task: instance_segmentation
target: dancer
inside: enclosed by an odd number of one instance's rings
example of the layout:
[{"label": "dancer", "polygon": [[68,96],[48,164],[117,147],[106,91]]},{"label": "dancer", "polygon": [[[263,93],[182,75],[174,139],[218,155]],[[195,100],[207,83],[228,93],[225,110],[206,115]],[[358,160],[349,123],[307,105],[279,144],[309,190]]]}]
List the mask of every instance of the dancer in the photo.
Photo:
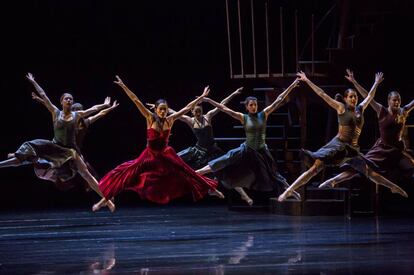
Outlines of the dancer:
[{"label": "dancer", "polygon": [[[393,177],[398,179],[397,175],[408,178],[412,178],[414,170],[414,159],[406,150],[405,144],[402,139],[402,135],[407,117],[414,107],[414,100],[408,104],[401,108],[401,98],[399,92],[393,91],[388,94],[388,106],[387,108],[373,99],[370,104],[377,114],[379,126],[380,136],[373,146],[365,156],[378,167],[381,174]],[[319,186],[321,188],[333,187],[342,182],[352,178],[358,173],[353,170],[347,170],[337,176],[326,181]],[[356,89],[363,97],[367,97],[368,93],[355,79],[352,71],[348,69],[345,77],[354,85]]]},{"label": "dancer", "polygon": [[[104,104],[96,105],[91,109],[99,113],[85,117],[79,118],[78,120],[76,132],[76,144],[80,154],[83,147],[83,142],[89,127],[92,124],[100,118],[104,116],[114,109],[119,105],[116,100],[111,104],[111,98],[107,97],[104,102]],[[36,174],[39,177],[43,179],[52,181],[58,190],[66,191],[71,189],[78,185],[78,181],[72,178],[63,182],[53,177],[53,169],[46,160],[42,159],[38,159],[34,164],[34,170]],[[96,171],[82,155],[82,157],[89,171],[95,179],[99,178],[98,174]],[[32,92],[32,98],[36,101],[46,106],[44,100],[36,94],[37,93]],[[73,103],[71,109],[73,111],[83,111],[83,106],[79,103]],[[84,186],[85,191],[89,192],[91,190],[88,184],[86,182]],[[53,178],[48,178],[51,174]]]},{"label": "dancer", "polygon": [[362,157],[359,151],[358,141],[364,122],[363,114],[365,109],[374,97],[378,86],[383,80],[383,74],[378,72],[375,76],[375,81],[370,91],[365,99],[357,106],[358,99],[356,91],[349,89],[346,90],[343,97],[338,94],[334,100],[320,88],[308,79],[304,72],[297,73],[299,80],[308,84],[316,94],[322,98],[328,105],[337,111],[339,128],[338,133],[330,142],[315,152],[304,150],[305,154],[315,160],[313,165],[306,171],[286,190],[278,198],[279,201],[283,201],[292,194],[292,192],[305,184],[322,170],[325,165],[339,166],[345,163],[349,164],[352,168],[362,173],[375,183],[382,185],[403,196],[408,195],[400,188],[371,169],[368,165],[370,162]]},{"label": "dancer", "polygon": [[[209,161],[223,155],[224,152],[218,147],[214,139],[212,121],[213,118],[219,111],[218,107],[211,110],[204,115],[202,105],[196,105],[192,110],[193,117],[185,115],[179,118],[179,119],[187,124],[192,130],[197,139],[196,145],[181,151],[176,154],[180,157],[189,165],[194,169],[198,169],[205,166]],[[235,96],[241,93],[243,87],[240,87],[220,102],[225,105]]]},{"label": "dancer", "polygon": [[[46,107],[52,115],[54,130],[54,136],[53,141],[40,139],[24,142],[16,152],[8,155],[8,159],[0,162],[0,168],[7,167],[15,167],[23,165],[36,163],[40,159],[46,160],[53,169],[49,170],[53,174],[48,176],[48,179],[52,179],[59,180],[63,182],[70,179],[78,172],[87,182],[92,189],[103,198],[102,192],[98,189],[98,183],[94,177],[89,172],[76,144],[76,131],[78,119],[87,116],[96,111],[96,107],[83,111],[71,111],[73,100],[72,94],[64,93],[61,97],[62,110],[60,110],[50,101],[45,92],[38,84],[31,73],[27,73],[27,78],[34,86],[38,94],[44,101]],[[111,211],[115,211],[115,206],[111,201],[105,201]]]},{"label": "dancer", "polygon": [[[189,111],[210,92],[207,86],[202,95],[188,104],[185,108],[177,112],[167,116],[168,110],[168,105],[166,101],[162,99],[158,100],[155,104],[155,113],[150,112],[133,92],[126,86],[117,75],[115,83],[121,87],[128,96],[135,104],[142,115],[146,118],[147,124],[147,147],[140,155],[137,159],[126,162],[118,166],[103,177],[99,184],[99,187],[104,195],[108,200],[125,190],[132,190],[139,194],[142,199],[146,199],[153,202],[165,204],[171,200],[185,195],[191,193],[194,200],[199,200],[207,193],[224,198],[223,194],[216,189],[218,183],[211,179],[199,175],[180,158],[177,155],[172,147],[168,146],[168,138],[172,127],[175,120]],[[98,210],[106,204],[105,199],[103,199],[93,206],[94,211]]]},{"label": "dancer", "polygon": [[[276,163],[271,154],[265,142],[266,134],[266,125],[268,116],[282,105],[284,100],[288,95],[299,83],[297,78],[284,92],[279,95],[275,101],[261,112],[257,112],[257,98],[249,96],[245,99],[245,106],[248,114],[244,114],[233,110],[208,98],[204,100],[242,123],[246,136],[246,141],[238,148],[231,150],[226,154],[216,159],[212,160],[204,167],[198,170],[197,173],[204,174],[213,172],[218,179],[229,189],[233,188],[240,194],[242,199],[249,205],[253,205],[253,201],[246,193],[243,188],[253,189],[259,191],[271,191],[275,190],[280,194],[284,188],[290,187],[284,177],[278,173]],[[298,198],[300,198],[299,194],[295,193]]]},{"label": "dancer", "polygon": [[[110,97],[106,97],[104,104],[94,106],[92,111],[97,112],[94,116],[92,112],[88,117],[83,117],[79,119],[76,137],[76,143],[79,149],[82,149],[84,139],[86,135],[87,131],[91,124],[92,124],[102,117],[106,115],[111,111],[116,108],[119,104],[116,100],[110,105],[111,99]],[[84,109],[82,104],[78,103],[73,103],[71,109],[73,111],[83,111]],[[44,100],[36,94],[37,93],[32,92],[32,99],[46,106]]]}]

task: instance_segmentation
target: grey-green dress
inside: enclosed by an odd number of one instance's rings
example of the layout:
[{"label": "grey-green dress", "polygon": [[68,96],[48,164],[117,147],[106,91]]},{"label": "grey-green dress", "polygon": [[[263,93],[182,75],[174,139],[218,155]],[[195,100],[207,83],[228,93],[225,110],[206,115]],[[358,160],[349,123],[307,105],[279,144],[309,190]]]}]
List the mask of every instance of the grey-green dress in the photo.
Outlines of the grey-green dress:
[{"label": "grey-green dress", "polygon": [[259,191],[271,191],[275,190],[280,194],[288,185],[285,178],[278,173],[276,163],[269,150],[265,142],[266,134],[266,117],[264,111],[253,114],[244,114],[243,119],[243,123],[246,136],[246,141],[237,148],[229,151],[224,155],[209,162],[209,165],[216,176],[224,186],[228,188],[243,187]]},{"label": "grey-green dress", "polygon": [[15,153],[15,157],[25,164],[34,164],[36,175],[40,178],[56,182],[63,182],[67,181],[75,176],[77,172],[73,159],[79,150],[76,143],[76,139],[78,120],[80,118],[77,112],[72,112],[73,119],[69,121],[63,120],[63,112],[59,110],[56,113],[55,121],[53,121],[54,137],[52,141],[43,139],[37,139],[25,142],[21,145]]}]

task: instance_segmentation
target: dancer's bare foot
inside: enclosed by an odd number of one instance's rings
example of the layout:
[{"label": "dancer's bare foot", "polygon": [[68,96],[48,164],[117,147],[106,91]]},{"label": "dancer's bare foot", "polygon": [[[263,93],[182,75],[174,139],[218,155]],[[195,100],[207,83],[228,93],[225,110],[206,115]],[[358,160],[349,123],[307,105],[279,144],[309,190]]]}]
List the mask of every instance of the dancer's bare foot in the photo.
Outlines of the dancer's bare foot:
[{"label": "dancer's bare foot", "polygon": [[220,198],[220,199],[224,199],[226,197],[218,190],[216,189],[212,190],[214,189],[210,189],[208,192],[209,195],[212,196],[216,196]]},{"label": "dancer's bare foot", "polygon": [[287,189],[278,197],[278,201],[281,202],[285,201],[288,197],[292,196],[293,191],[289,189]]},{"label": "dancer's bare foot", "polygon": [[253,205],[253,201],[246,193],[245,195],[241,195],[242,200],[244,200],[249,206]]},{"label": "dancer's bare foot", "polygon": [[15,154],[13,153],[8,153],[7,156],[7,158],[11,158],[15,157]]},{"label": "dancer's bare foot", "polygon": [[115,212],[116,208],[115,204],[110,200],[108,200],[106,204],[107,205],[109,209],[112,213]]},{"label": "dancer's bare foot", "polygon": [[94,212],[98,211],[99,210],[103,207],[107,205],[107,200],[104,198],[102,198],[99,202],[93,205],[92,210]]},{"label": "dancer's bare foot", "polygon": [[335,187],[335,181],[331,180],[326,180],[326,181],[318,186],[318,188],[324,189],[333,188]]},{"label": "dancer's bare foot", "polygon": [[391,188],[391,192],[394,193],[400,194],[402,196],[406,198],[408,198],[408,194],[401,188],[397,186],[393,188]]}]

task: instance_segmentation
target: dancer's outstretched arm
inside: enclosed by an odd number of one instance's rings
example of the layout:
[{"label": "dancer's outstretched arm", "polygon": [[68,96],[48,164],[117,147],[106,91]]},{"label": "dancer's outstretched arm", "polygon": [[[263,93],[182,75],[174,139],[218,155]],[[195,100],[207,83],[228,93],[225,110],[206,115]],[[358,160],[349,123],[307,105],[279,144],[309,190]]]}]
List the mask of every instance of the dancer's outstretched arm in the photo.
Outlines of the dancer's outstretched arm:
[{"label": "dancer's outstretched arm", "polygon": [[83,117],[87,117],[104,109],[110,108],[111,106],[110,101],[111,103],[111,99],[110,97],[106,97],[103,104],[99,104],[92,106],[92,107],[85,110],[83,110],[77,111],[78,114]]},{"label": "dancer's outstretched arm", "polygon": [[[353,73],[350,69],[346,69],[347,75],[345,75],[345,78],[353,84],[356,89],[363,98],[366,98],[368,95],[368,91],[358,83],[354,77]],[[374,99],[372,99],[370,103],[370,106],[375,110],[378,115],[380,111],[382,106],[380,103],[379,103]]]},{"label": "dancer's outstretched arm", "polygon": [[412,100],[412,101],[403,107],[404,111],[407,115],[414,109],[414,100]]},{"label": "dancer's outstretched arm", "polygon": [[138,109],[144,117],[148,120],[150,120],[152,114],[138,98],[123,82],[119,77],[119,76],[116,75],[116,79],[117,79],[114,83],[120,86],[131,100],[132,100],[137,107]]},{"label": "dancer's outstretched arm", "polygon": [[[243,88],[244,87],[240,87],[220,102],[220,104],[225,105],[230,102],[231,99],[242,92]],[[210,120],[220,111],[217,107],[211,110],[205,115],[208,121],[212,121]]]},{"label": "dancer's outstretched arm", "polygon": [[238,120],[243,124],[244,123],[243,114],[239,112],[234,111],[231,109],[222,104],[219,103],[209,98],[205,98],[204,101],[209,103],[220,110],[234,118]]},{"label": "dancer's outstretched arm", "polygon": [[299,85],[299,80],[297,77],[290,85],[290,86],[283,91],[276,99],[273,103],[268,106],[263,110],[266,116],[266,117],[281,106],[284,100],[293,89]]},{"label": "dancer's outstretched arm", "polygon": [[43,105],[47,108],[52,115],[54,120],[59,109],[53,104],[47,96],[45,92],[35,80],[33,75],[30,73],[29,72],[26,76],[26,77],[32,84],[35,88],[40,97],[43,101]]},{"label": "dancer's outstretched arm", "polygon": [[370,91],[363,101],[359,104],[364,111],[367,106],[368,106],[373,99],[376,93],[377,88],[380,83],[384,80],[382,71],[375,74],[375,81]]},{"label": "dancer's outstretched arm", "polygon": [[178,111],[169,115],[167,118],[168,120],[172,122],[179,118],[191,110],[194,106],[200,102],[208,95],[210,91],[209,86],[206,86],[201,96],[198,97],[186,105],[185,107]]},{"label": "dancer's outstretched arm", "polygon": [[91,124],[98,120],[100,118],[106,115],[111,111],[117,107],[118,105],[119,107],[119,103],[115,100],[111,106],[105,109],[100,111],[98,114],[88,117],[87,118],[87,119],[89,122]]},{"label": "dancer's outstretched arm", "polygon": [[338,114],[341,114],[345,112],[345,108],[344,104],[332,98],[327,94],[319,87],[309,80],[304,72],[298,72],[297,75],[299,80],[304,82],[308,84],[315,93],[319,96],[331,107],[336,110]]}]

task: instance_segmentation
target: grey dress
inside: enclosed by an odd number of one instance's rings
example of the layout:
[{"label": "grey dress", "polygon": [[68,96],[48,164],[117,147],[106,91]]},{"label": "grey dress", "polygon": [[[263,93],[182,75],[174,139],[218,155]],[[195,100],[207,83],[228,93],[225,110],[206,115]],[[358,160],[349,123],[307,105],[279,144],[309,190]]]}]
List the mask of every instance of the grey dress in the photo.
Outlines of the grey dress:
[{"label": "grey dress", "polygon": [[288,185],[284,177],[278,173],[276,163],[269,150],[265,142],[266,134],[266,117],[264,111],[253,114],[244,114],[243,119],[243,123],[246,136],[246,141],[237,148],[229,151],[224,155],[216,159],[209,162],[209,166],[223,185],[228,188],[243,187],[259,191],[276,191],[280,194]]},{"label": "grey dress", "polygon": [[73,159],[79,151],[76,142],[77,127],[79,118],[78,112],[72,112],[73,119],[69,121],[63,119],[63,112],[59,110],[56,113],[55,121],[53,121],[54,137],[52,141],[43,139],[37,139],[24,142],[15,153],[15,157],[20,160],[23,164],[34,164],[36,175],[40,178],[56,182],[63,182],[67,181],[75,176],[77,172]]}]

